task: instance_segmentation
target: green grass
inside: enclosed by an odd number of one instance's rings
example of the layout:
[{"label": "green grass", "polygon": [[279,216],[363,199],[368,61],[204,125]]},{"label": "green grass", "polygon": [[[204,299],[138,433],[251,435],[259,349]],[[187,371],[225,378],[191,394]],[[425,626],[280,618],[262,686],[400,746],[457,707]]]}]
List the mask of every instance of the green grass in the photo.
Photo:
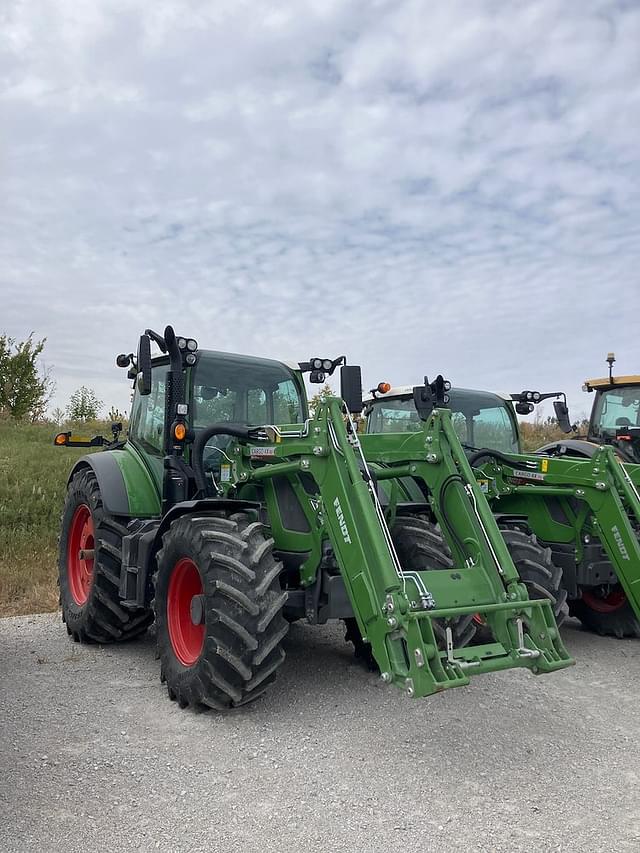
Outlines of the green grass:
[{"label": "green grass", "polygon": [[75,460],[84,454],[81,450],[53,447],[52,440],[57,428],[47,424],[34,425],[0,420],[0,616],[55,610],[58,604],[57,575],[57,539],[68,474]]}]

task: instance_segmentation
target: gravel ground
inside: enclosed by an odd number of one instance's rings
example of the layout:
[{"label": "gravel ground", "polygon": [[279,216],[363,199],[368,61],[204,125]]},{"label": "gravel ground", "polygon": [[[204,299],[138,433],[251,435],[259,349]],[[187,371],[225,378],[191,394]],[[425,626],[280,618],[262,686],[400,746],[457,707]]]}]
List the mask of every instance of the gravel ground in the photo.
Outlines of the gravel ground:
[{"label": "gravel ground", "polygon": [[542,678],[515,671],[479,677],[468,687],[413,702],[357,665],[338,628],[292,627],[287,662],[275,688],[254,706],[225,716],[180,711],[159,682],[153,637],[125,646],[104,648],[73,645],[55,614],[0,620],[0,850],[77,853],[128,851],[306,851],[438,850],[623,852],[640,850],[640,642],[598,638],[571,627],[564,634],[578,666]]}]

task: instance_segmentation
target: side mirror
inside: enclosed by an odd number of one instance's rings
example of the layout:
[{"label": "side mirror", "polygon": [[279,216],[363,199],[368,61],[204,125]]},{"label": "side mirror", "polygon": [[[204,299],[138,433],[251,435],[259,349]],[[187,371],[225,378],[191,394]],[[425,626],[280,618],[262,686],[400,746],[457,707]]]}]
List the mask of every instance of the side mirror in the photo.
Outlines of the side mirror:
[{"label": "side mirror", "polygon": [[362,393],[362,384],[361,367],[353,365],[342,365],[340,375],[340,395],[350,413],[357,414],[361,413],[363,408]]},{"label": "side mirror", "polygon": [[137,393],[143,396],[148,396],[151,392],[151,357],[150,338],[145,334],[140,336],[138,349],[136,387]]},{"label": "side mirror", "polygon": [[569,413],[567,405],[561,401],[554,401],[553,405],[557,420],[561,430],[566,434],[572,432],[572,426],[569,419]]}]

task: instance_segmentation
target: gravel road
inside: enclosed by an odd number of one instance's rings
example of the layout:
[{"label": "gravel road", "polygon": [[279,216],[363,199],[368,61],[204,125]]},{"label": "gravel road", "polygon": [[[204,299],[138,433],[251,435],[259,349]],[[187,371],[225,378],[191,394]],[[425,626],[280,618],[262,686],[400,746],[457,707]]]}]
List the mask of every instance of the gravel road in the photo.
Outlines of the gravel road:
[{"label": "gravel road", "polygon": [[153,638],[119,647],[76,646],[68,638],[56,614],[0,620],[0,849],[6,853],[29,851],[84,853],[108,851],[211,851],[215,853],[286,851],[457,851],[640,851],[640,642],[599,638],[569,627],[564,636],[579,665],[553,675],[538,677],[515,671],[477,678],[471,686],[421,700],[409,700],[355,663],[338,627],[292,626],[285,668],[275,688],[254,706],[225,716],[180,711],[159,681]]}]

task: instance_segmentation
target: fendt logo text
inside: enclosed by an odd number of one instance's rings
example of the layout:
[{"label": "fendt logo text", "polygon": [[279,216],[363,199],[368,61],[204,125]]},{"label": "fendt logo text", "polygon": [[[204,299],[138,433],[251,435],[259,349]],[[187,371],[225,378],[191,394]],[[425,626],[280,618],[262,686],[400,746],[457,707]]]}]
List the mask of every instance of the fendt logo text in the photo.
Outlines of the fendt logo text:
[{"label": "fendt logo text", "polygon": [[334,507],[336,511],[336,514],[345,543],[351,544],[352,542],[344,517],[344,516],[338,497],[334,498]]},{"label": "fendt logo text", "polygon": [[623,559],[629,561],[629,556],[628,551],[624,543],[618,527],[613,525],[612,532],[617,545]]}]

